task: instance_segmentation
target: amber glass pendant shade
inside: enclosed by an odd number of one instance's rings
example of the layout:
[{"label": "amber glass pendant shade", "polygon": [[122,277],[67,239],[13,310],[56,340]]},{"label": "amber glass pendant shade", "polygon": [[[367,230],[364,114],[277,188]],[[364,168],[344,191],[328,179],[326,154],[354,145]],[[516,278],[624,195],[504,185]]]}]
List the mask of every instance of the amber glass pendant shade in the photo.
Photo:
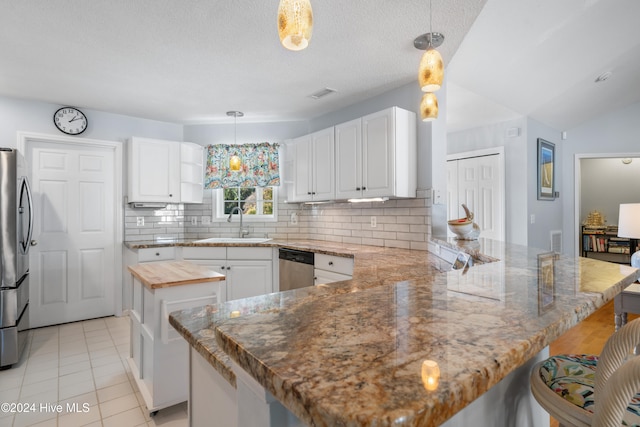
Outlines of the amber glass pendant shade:
[{"label": "amber glass pendant shade", "polygon": [[434,92],[440,89],[442,85],[444,74],[444,66],[442,57],[438,51],[432,47],[429,47],[423,55],[419,67],[418,78],[420,86],[423,92]]},{"label": "amber glass pendant shade", "polygon": [[280,0],[278,11],[278,30],[281,43],[286,48],[293,51],[297,51],[307,48],[312,35],[313,21],[313,15],[311,5],[309,0]]},{"label": "amber glass pendant shade", "polygon": [[240,171],[241,167],[241,160],[239,156],[235,155],[234,155],[230,157],[229,166],[230,170],[235,172]]},{"label": "amber glass pendant shade", "polygon": [[425,93],[422,98],[420,106],[421,117],[423,121],[431,121],[437,119],[438,115],[438,103],[436,95],[432,93]]}]

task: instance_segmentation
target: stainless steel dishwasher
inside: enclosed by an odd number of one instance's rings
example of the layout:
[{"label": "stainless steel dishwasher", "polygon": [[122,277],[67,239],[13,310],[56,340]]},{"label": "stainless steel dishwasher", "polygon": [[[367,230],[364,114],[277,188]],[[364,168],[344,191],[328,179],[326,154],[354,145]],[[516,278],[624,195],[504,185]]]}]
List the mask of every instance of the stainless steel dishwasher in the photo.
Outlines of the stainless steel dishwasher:
[{"label": "stainless steel dishwasher", "polygon": [[282,248],[279,251],[279,291],[283,291],[301,288],[314,285],[314,253],[311,252]]}]

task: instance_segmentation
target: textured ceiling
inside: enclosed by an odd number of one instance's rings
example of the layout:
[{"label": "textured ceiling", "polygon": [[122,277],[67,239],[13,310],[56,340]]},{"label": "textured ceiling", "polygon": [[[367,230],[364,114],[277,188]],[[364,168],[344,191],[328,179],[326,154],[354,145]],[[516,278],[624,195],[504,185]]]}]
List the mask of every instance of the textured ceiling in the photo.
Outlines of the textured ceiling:
[{"label": "textured ceiling", "polygon": [[[429,30],[429,2],[424,0],[312,0],[315,25],[309,49],[298,52],[287,51],[279,43],[276,24],[278,0],[248,1],[188,0],[2,0],[0,19],[0,94],[34,99],[180,123],[205,123],[229,120],[224,113],[229,110],[245,111],[245,121],[305,120],[354,103],[415,80],[421,53],[413,47],[413,38]],[[447,62],[452,57],[486,0],[433,0],[433,26],[447,37],[440,51]],[[308,96],[326,86],[338,91],[322,100],[313,100]]]},{"label": "textured ceiling", "polygon": [[[429,30],[429,2],[425,0],[312,0],[315,24],[309,49],[299,52],[286,51],[279,43],[276,26],[277,0],[21,0],[0,0],[0,94],[185,124],[227,122],[226,110],[245,111],[244,121],[306,120],[363,100],[415,80],[421,53],[412,46],[413,38]],[[447,126],[452,131],[527,115],[561,131],[609,111],[640,101],[640,24],[640,0],[433,0],[433,30],[445,33],[445,42],[440,49],[447,65]],[[327,86],[338,92],[316,101],[308,96]],[[612,69],[612,78],[596,86],[593,82],[597,75]]]}]

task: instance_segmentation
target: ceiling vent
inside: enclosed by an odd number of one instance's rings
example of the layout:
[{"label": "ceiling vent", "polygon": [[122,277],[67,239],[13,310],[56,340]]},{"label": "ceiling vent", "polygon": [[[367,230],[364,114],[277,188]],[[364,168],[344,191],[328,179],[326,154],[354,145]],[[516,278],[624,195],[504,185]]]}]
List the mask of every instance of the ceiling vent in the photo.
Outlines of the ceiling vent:
[{"label": "ceiling vent", "polygon": [[336,92],[336,90],[329,88],[324,88],[308,96],[311,98],[316,100],[328,95]]}]

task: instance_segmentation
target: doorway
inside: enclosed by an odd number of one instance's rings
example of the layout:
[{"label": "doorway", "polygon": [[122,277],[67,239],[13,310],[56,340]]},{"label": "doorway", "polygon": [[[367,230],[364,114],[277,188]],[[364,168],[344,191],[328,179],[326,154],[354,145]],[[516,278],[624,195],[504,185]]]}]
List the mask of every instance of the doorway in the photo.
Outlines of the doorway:
[{"label": "doorway", "polygon": [[[474,220],[480,227],[480,236],[501,241],[505,240],[505,177],[504,150],[502,146],[493,148],[454,154],[447,156],[447,219],[453,219],[465,217],[461,205],[465,204],[474,215]],[[449,230],[449,236],[454,236]]]},{"label": "doorway", "polygon": [[30,327],[38,327],[119,314],[122,307],[122,238],[123,214],[120,204],[122,197],[122,143],[116,142],[33,134],[19,134],[18,145],[25,156],[34,194],[34,239],[39,243],[32,248],[30,259],[31,281],[30,288]]}]

